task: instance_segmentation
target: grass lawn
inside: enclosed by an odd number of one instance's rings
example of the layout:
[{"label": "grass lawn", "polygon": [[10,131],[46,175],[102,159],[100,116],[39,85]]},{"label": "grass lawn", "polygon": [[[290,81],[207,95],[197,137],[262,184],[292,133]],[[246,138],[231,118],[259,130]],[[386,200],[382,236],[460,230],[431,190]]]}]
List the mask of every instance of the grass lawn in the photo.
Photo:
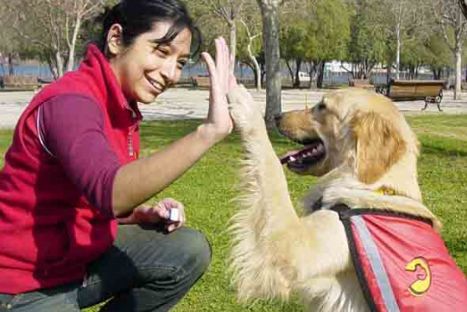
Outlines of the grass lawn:
[{"label": "grass lawn", "polygon": [[[174,310],[178,312],[187,311],[303,311],[299,304],[282,305],[277,302],[268,303],[258,302],[249,306],[240,306],[236,302],[233,290],[229,286],[230,279],[228,274],[226,261],[229,249],[229,236],[226,229],[235,209],[230,200],[238,194],[234,187],[237,181],[238,160],[242,157],[240,142],[237,135],[233,135],[215,147],[191,170],[154,199],[172,197],[184,203],[187,208],[188,225],[205,232],[213,247],[213,259],[210,269],[202,279]],[[451,115],[435,114],[433,115],[411,116],[407,117],[422,143],[422,152],[419,162],[419,178],[425,203],[445,223],[442,234],[450,251],[463,271],[467,270],[467,115]],[[194,129],[200,121],[177,121],[175,122],[157,122],[145,123],[142,128],[142,155],[147,155]],[[314,181],[313,177],[299,177],[287,172],[290,190],[296,203]],[[0,154],[3,155],[11,139],[12,131],[0,131]],[[272,139],[278,153],[285,152],[292,145],[275,135]],[[91,308],[86,312],[97,311]]]}]

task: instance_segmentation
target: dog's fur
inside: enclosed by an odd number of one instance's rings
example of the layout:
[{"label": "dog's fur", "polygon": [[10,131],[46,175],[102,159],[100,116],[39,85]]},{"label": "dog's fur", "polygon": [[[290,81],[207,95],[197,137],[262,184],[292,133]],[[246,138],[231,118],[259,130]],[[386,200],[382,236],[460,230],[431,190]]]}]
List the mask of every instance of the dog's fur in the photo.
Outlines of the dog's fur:
[{"label": "dog's fur", "polygon": [[[291,293],[298,293],[311,311],[364,311],[368,309],[354,270],[343,226],[337,213],[328,209],[339,202],[354,208],[390,209],[424,217],[432,220],[437,230],[440,226],[438,219],[423,205],[417,178],[416,164],[418,153],[418,141],[401,114],[392,102],[383,96],[360,89],[348,89],[336,91],[324,96],[321,102],[310,109],[283,113],[277,123],[279,131],[295,142],[318,138],[324,142],[326,153],[324,160],[306,170],[301,169],[296,173],[322,176],[304,200],[304,215],[299,218],[291,202],[283,169],[269,141],[262,114],[247,91],[241,86],[229,94],[230,112],[241,135],[246,152],[241,188],[245,193],[239,200],[240,209],[233,220],[234,245],[232,249],[232,265],[234,278],[239,298],[243,301],[259,298],[279,298],[287,301]],[[391,189],[395,194],[386,195],[376,191]],[[321,209],[313,211],[318,203]]]}]

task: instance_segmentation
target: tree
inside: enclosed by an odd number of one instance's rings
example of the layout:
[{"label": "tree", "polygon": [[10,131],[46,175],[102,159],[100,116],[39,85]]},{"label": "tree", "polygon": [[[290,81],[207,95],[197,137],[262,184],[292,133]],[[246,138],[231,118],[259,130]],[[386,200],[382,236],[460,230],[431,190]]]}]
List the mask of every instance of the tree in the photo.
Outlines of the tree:
[{"label": "tree", "polygon": [[[260,71],[259,65],[256,56],[259,53],[260,47],[255,39],[260,37],[259,25],[262,23],[258,16],[258,6],[254,0],[221,0],[217,1],[211,0],[199,0],[195,1],[185,1],[194,17],[203,17],[197,21],[201,28],[204,34],[208,36],[211,42],[214,32],[216,36],[226,32],[225,25],[229,34],[230,51],[233,57],[237,58],[251,68],[255,74],[257,87],[261,88]],[[216,28],[220,21],[222,25]]]},{"label": "tree", "polygon": [[435,33],[426,41],[424,46],[425,50],[425,63],[430,66],[434,76],[434,79],[438,80],[441,79],[441,74],[443,69],[450,66],[453,62],[453,58],[451,52],[445,43],[441,35]]},{"label": "tree", "polygon": [[405,49],[402,54],[402,63],[405,68],[408,68],[412,77],[416,76],[418,68],[423,64],[429,65],[433,72],[435,79],[441,79],[442,71],[447,68],[452,64],[452,55],[447,46],[442,38],[442,33],[437,25],[437,20],[432,18],[432,6],[426,3],[418,6],[418,15],[425,17],[422,22],[418,24],[418,27],[412,28],[408,28],[409,32],[406,34],[405,45]]},{"label": "tree", "polygon": [[465,35],[467,31],[467,21],[462,14],[462,10],[459,10],[459,3],[455,0],[435,0],[433,3],[433,13],[437,20],[442,35],[446,43],[453,54],[455,59],[455,78],[454,99],[459,99],[461,90],[462,62],[462,49],[465,39]]},{"label": "tree", "polygon": [[94,17],[103,8],[104,0],[16,0],[14,4],[10,1],[4,1],[3,6],[14,18],[11,26],[15,32],[19,40],[23,42],[23,46],[27,47],[26,52],[40,58],[48,63],[54,78],[62,76],[64,72],[72,70],[75,64],[75,55],[81,29],[84,22]]},{"label": "tree", "polygon": [[375,0],[374,8],[377,13],[374,17],[376,30],[384,33],[388,40],[394,44],[388,46],[387,50],[389,59],[388,62],[388,71],[391,63],[395,62],[396,66],[396,79],[399,79],[400,66],[401,62],[401,53],[407,41],[420,39],[420,36],[425,36],[424,32],[419,31],[424,28],[426,21],[426,1],[420,0],[397,0],[391,1],[379,0]]},{"label": "tree", "polygon": [[234,59],[236,55],[237,37],[237,22],[242,11],[243,6],[246,0],[216,0],[218,1],[210,0],[203,0],[208,7],[212,10],[212,12],[222,19],[227,23],[229,30],[229,37],[230,51]]},{"label": "tree", "polygon": [[261,89],[261,68],[257,58],[262,49],[262,33],[260,12],[255,0],[244,0],[243,5],[238,18],[239,26],[237,29],[238,36],[236,49],[239,62],[243,63],[250,67],[255,77],[255,85],[258,91]]},{"label": "tree", "polygon": [[[258,91],[261,90],[262,81],[261,78],[261,68],[257,58],[261,50],[261,45],[256,38],[261,38],[261,31],[257,30],[258,26],[255,22],[251,23],[252,22],[248,23],[243,19],[240,20],[244,27],[245,35],[240,37],[245,39],[239,42],[240,46],[239,48],[240,56],[239,58],[252,69],[255,77],[255,84]],[[246,44],[242,44],[242,41],[246,41]]]},{"label": "tree", "polygon": [[396,41],[396,79],[399,79],[400,67],[400,59],[401,49],[402,33],[403,29],[408,21],[408,18],[410,11],[407,11],[407,4],[410,3],[406,0],[396,0],[391,2],[393,3],[390,11],[393,15],[394,21]]},{"label": "tree", "polygon": [[[279,38],[279,22],[278,17],[279,7],[284,0],[256,0],[261,11],[262,31],[263,47],[266,71],[266,99],[267,103],[266,108],[266,121],[268,129],[274,128],[274,116],[281,112],[281,103],[280,99],[281,85]],[[205,0],[193,0],[191,1],[185,1],[193,15],[198,18],[197,23],[202,30],[204,37],[213,38],[214,35],[222,34],[224,30],[222,25],[215,24],[217,19],[213,19],[213,8],[225,7],[228,3],[249,3],[248,0],[239,0],[234,2],[234,0],[217,1]],[[242,15],[235,11],[235,17],[242,19]],[[258,55],[257,60],[260,64],[261,55]],[[254,32],[249,31],[251,36],[255,36]],[[244,22],[249,23],[245,17]],[[211,40],[207,40],[208,45]],[[231,8],[227,7],[230,12]]]},{"label": "tree", "polygon": [[[280,44],[281,58],[285,60],[294,87],[299,87],[300,83],[299,74],[301,66],[305,59],[306,50],[307,32],[312,16],[316,0],[299,0],[287,4],[281,11],[280,18],[281,27],[280,36]],[[292,71],[291,62],[295,62],[295,71]]]},{"label": "tree", "polygon": [[[307,23],[303,20],[296,20],[295,22],[285,23],[281,30],[280,40],[281,52],[281,56],[286,62],[293,83],[293,87],[296,88],[300,86],[299,73],[301,64],[305,57],[305,53],[308,27]],[[290,65],[290,61],[295,61],[295,71],[294,73]]]},{"label": "tree", "polygon": [[283,1],[281,0],[257,0],[261,13],[263,25],[263,43],[266,65],[266,109],[265,120],[268,131],[269,130],[275,129],[275,121],[274,117],[281,112],[281,84],[280,57],[279,35],[280,31],[279,16],[279,8]]},{"label": "tree", "polygon": [[[459,4],[462,10],[464,16],[467,20],[467,0],[459,0]],[[465,78],[467,82],[467,68],[466,70],[466,74]],[[466,57],[466,63],[467,61],[467,55]],[[465,49],[463,50],[466,51],[467,49],[467,48]]]},{"label": "tree", "polygon": [[184,2],[189,10],[191,16],[192,16],[195,23],[201,31],[203,39],[201,49],[210,52],[212,56],[215,52],[214,45],[213,43],[215,38],[222,35],[228,34],[228,26],[223,19],[219,18],[219,16],[214,13],[211,6],[207,3],[208,0],[185,0]]},{"label": "tree", "polygon": [[[19,46],[10,28],[12,16],[5,9],[0,12],[0,64],[3,74],[14,75],[14,58],[18,55]],[[2,4],[0,1],[0,5]]]},{"label": "tree", "polygon": [[348,41],[350,37],[350,14],[346,3],[341,0],[317,0],[314,7],[307,30],[307,37],[305,41],[305,59],[309,61],[317,67],[317,88],[323,87],[324,70],[326,62],[332,60],[345,58],[347,49]]},{"label": "tree", "polygon": [[418,77],[418,73],[419,69],[422,65],[427,64],[427,48],[422,40],[414,40],[406,42],[405,47],[401,54],[401,69],[408,70],[409,74],[409,79],[414,79]]},{"label": "tree", "polygon": [[348,54],[346,60],[353,64],[351,69],[343,68],[351,73],[353,78],[362,79],[368,79],[371,72],[375,65],[384,62],[387,52],[387,38],[384,33],[378,30],[374,23],[377,19],[374,18],[375,11],[373,1],[369,0],[356,0],[353,6],[355,11],[350,15],[350,25],[351,33],[348,45]]}]

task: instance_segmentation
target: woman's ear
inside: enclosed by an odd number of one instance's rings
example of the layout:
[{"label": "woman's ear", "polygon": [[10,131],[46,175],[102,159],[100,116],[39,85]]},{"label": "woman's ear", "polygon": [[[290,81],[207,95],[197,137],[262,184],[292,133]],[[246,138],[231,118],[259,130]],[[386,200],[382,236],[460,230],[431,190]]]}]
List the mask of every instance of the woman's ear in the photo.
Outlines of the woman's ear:
[{"label": "woman's ear", "polygon": [[357,155],[356,168],[359,180],[364,183],[371,184],[375,182],[379,179],[388,171],[391,166],[395,164],[406,151],[406,145],[399,132],[390,121],[383,118],[377,114],[372,112],[355,115],[351,122],[353,133],[356,140]]},{"label": "woman's ear", "polygon": [[106,44],[106,53],[110,55],[110,56],[114,56],[120,54],[123,48],[122,41],[123,29],[121,25],[119,24],[113,24],[109,29],[107,33]]}]

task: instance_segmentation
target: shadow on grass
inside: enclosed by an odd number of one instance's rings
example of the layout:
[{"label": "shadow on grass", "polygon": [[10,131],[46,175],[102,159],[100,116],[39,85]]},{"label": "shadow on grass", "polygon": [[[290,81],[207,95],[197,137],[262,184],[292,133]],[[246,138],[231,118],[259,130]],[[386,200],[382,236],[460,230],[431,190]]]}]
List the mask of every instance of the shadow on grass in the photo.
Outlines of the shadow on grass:
[{"label": "shadow on grass", "polygon": [[449,148],[433,145],[426,144],[422,144],[422,153],[425,154],[432,154],[442,156],[452,156],[465,157],[467,156],[467,152],[461,149],[453,148]]},{"label": "shadow on grass", "polygon": [[467,157],[467,142],[460,140],[442,137],[421,135],[419,136],[421,143],[421,154],[433,154],[441,156],[450,156]]}]

